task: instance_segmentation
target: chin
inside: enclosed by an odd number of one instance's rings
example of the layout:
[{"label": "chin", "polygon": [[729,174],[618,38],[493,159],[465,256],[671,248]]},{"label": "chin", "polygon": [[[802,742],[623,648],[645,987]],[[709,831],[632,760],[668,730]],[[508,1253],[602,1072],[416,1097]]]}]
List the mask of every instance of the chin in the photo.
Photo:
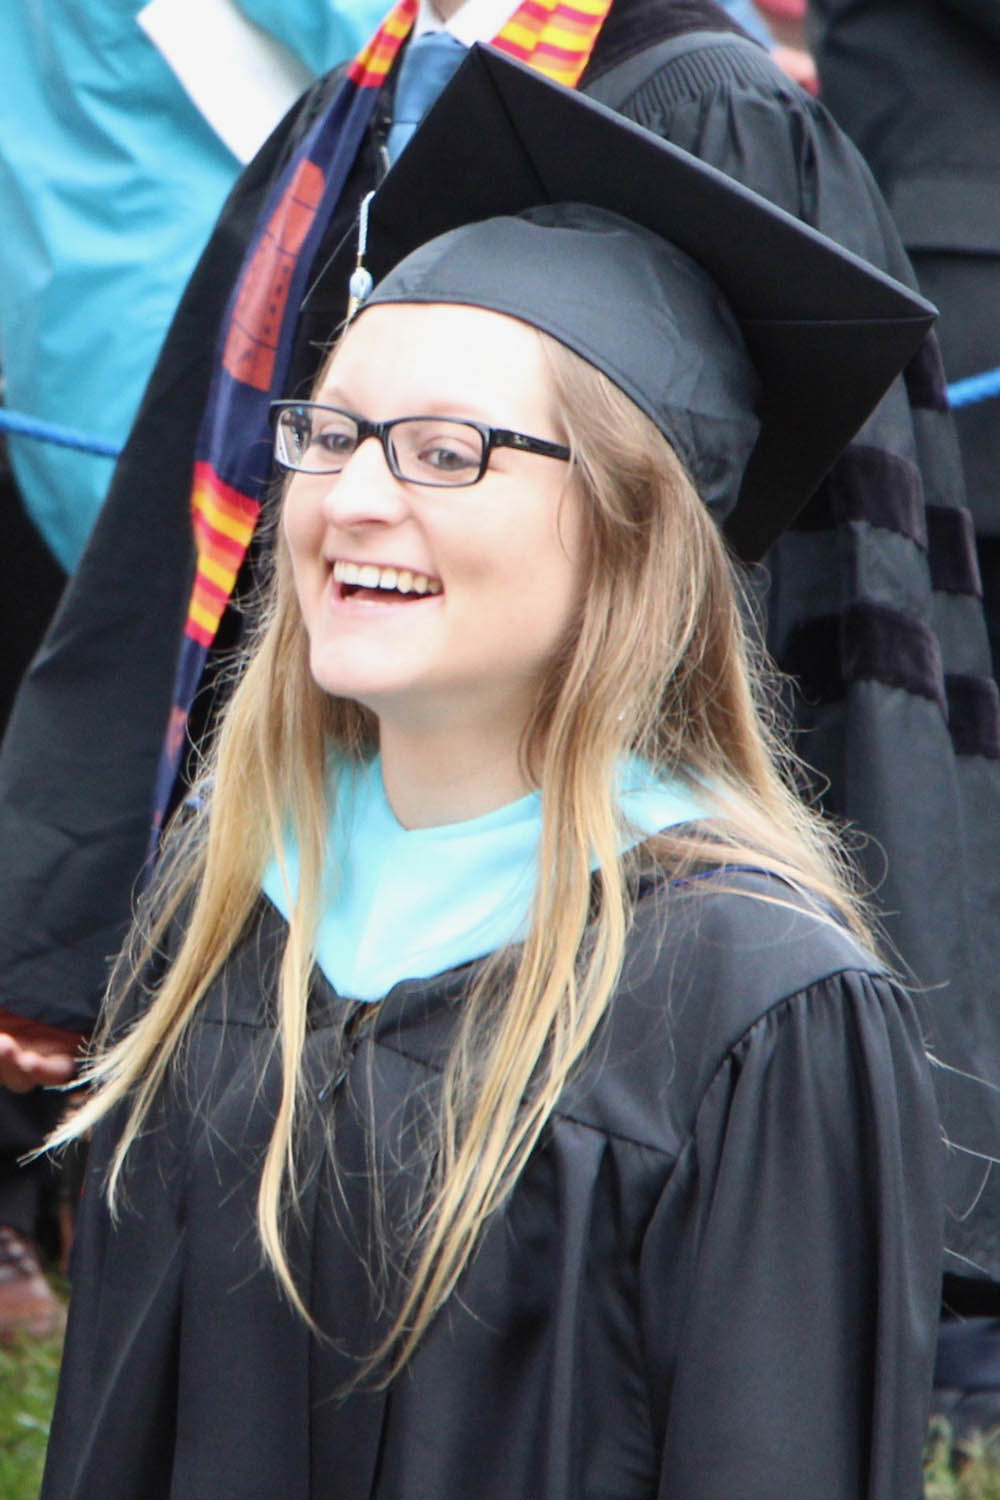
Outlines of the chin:
[{"label": "chin", "polygon": [[351,651],[346,660],[339,650],[330,651],[321,649],[311,652],[310,670],[315,683],[323,692],[335,697],[352,700],[378,714],[381,706],[406,694],[408,683],[400,679],[398,669],[380,670],[373,664],[367,668],[359,661],[357,649]]}]

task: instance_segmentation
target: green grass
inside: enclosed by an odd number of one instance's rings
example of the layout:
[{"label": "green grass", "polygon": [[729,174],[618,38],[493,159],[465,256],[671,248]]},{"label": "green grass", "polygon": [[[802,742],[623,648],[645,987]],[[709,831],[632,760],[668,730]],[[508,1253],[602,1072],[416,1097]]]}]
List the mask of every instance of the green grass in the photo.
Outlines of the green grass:
[{"label": "green grass", "polygon": [[10,1349],[0,1348],[0,1495],[5,1500],[37,1500],[57,1379],[61,1345],[60,1338],[44,1341],[26,1341]]},{"label": "green grass", "polygon": [[[55,1339],[48,1341],[26,1341],[14,1349],[0,1349],[0,1497],[4,1500],[37,1500],[59,1365],[60,1341]],[[1000,1435],[955,1446],[946,1422],[934,1421],[929,1432],[925,1471],[925,1500],[1000,1500]]]},{"label": "green grass", "polygon": [[978,1437],[959,1444],[954,1443],[947,1421],[933,1420],[930,1427],[925,1458],[925,1500],[1000,1500],[1000,1434],[993,1434],[988,1438]]}]

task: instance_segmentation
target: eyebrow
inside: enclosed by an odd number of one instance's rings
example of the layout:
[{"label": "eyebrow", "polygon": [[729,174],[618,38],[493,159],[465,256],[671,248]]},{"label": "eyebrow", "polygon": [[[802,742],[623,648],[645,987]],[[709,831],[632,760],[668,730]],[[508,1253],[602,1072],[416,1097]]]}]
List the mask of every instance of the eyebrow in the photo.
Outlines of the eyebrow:
[{"label": "eyebrow", "polygon": [[[506,419],[502,420],[493,414],[468,402],[467,398],[451,402],[439,400],[426,401],[421,406],[413,405],[409,410],[400,412],[401,418],[412,415],[477,421],[488,426],[503,427],[510,425]],[[308,399],[316,404],[335,406],[371,420],[393,420],[382,415],[373,415],[351,400],[341,387],[331,389],[325,388]]]}]

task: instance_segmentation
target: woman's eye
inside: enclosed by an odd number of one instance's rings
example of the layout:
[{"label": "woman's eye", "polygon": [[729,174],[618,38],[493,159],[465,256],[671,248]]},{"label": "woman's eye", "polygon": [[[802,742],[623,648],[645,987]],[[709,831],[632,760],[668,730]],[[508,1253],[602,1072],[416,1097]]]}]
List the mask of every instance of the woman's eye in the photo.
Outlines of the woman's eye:
[{"label": "woman's eye", "polygon": [[454,444],[440,443],[423,448],[419,455],[421,462],[438,471],[456,473],[478,466],[478,457],[474,457],[470,450]]},{"label": "woman's eye", "polygon": [[334,429],[328,429],[314,433],[313,442],[319,445],[325,452],[338,456],[349,456],[353,451],[356,441],[354,434],[350,432]]}]

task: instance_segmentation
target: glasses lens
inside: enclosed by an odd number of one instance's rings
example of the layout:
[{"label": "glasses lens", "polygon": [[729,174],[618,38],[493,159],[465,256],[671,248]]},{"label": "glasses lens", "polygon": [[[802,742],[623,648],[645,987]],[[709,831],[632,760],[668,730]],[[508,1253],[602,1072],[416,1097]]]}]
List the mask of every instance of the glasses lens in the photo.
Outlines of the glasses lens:
[{"label": "glasses lens", "polygon": [[464,422],[440,418],[421,417],[394,422],[390,430],[390,439],[397,468],[402,477],[417,483],[444,486],[461,486],[475,483],[481,475],[484,456],[484,437],[477,428]]},{"label": "glasses lens", "polygon": [[348,414],[322,407],[305,404],[282,408],[277,421],[275,451],[278,462],[288,467],[311,473],[334,473],[342,468],[356,448],[358,435],[356,422]]}]

